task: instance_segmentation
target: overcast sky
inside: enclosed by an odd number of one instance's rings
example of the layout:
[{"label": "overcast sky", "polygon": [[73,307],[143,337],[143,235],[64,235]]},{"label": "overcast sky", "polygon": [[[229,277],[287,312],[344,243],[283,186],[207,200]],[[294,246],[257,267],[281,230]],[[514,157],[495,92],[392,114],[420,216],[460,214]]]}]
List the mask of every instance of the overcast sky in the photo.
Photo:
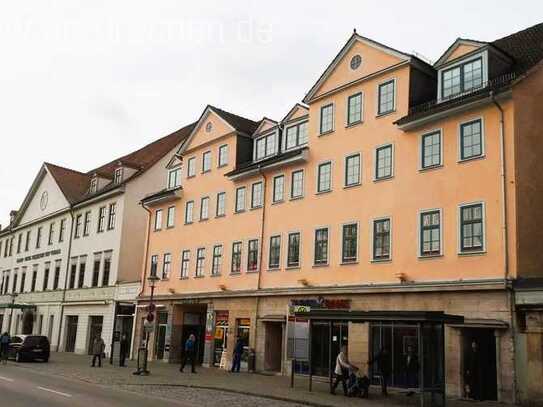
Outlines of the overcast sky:
[{"label": "overcast sky", "polygon": [[86,171],[144,145],[197,119],[207,103],[253,119],[264,116],[280,119],[302,98],[349,37],[355,27],[360,34],[406,52],[416,52],[433,61],[459,36],[489,41],[543,21],[543,1],[457,1],[445,4],[433,1],[232,1],[142,1],[132,0],[80,1],[76,0],[7,2],[3,0],[0,11],[0,223],[6,226],[10,210],[19,207],[42,163],[47,161],[82,171]]}]

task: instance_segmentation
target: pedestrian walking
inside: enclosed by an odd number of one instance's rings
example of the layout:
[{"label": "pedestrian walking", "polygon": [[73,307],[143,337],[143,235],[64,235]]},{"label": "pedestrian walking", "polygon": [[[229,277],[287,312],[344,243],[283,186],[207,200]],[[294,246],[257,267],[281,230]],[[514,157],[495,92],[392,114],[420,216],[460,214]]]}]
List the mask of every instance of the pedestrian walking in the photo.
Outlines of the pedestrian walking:
[{"label": "pedestrian walking", "polygon": [[370,365],[377,363],[378,370],[380,374],[381,378],[381,390],[382,394],[386,396],[388,395],[387,388],[388,381],[391,373],[391,361],[390,354],[387,349],[388,348],[383,347],[375,358],[368,363]]},{"label": "pedestrian walking", "polygon": [[7,362],[9,351],[10,337],[8,333],[9,332],[4,332],[0,337],[0,356],[3,364],[7,364]]},{"label": "pedestrian walking", "polygon": [[340,382],[342,383],[343,390],[345,396],[348,396],[348,388],[347,384],[351,372],[355,372],[358,371],[358,368],[350,363],[348,359],[348,351],[346,345],[342,345],[339,353],[336,359],[336,363],[334,371],[334,381],[330,390],[331,394],[335,395],[335,391]]},{"label": "pedestrian walking", "polygon": [[129,351],[129,343],[128,338],[126,334],[122,334],[120,341],[120,347],[119,366],[122,367],[126,367],[125,363],[127,355]]},{"label": "pedestrian walking", "polygon": [[412,396],[414,393],[413,389],[418,386],[418,369],[419,371],[418,355],[416,354],[412,345],[408,345],[406,352],[403,358],[403,365],[405,378],[405,382],[407,386],[410,390],[408,391],[407,396]]},{"label": "pedestrian walking", "polygon": [[95,363],[97,359],[98,361],[98,367],[102,367],[102,359],[105,348],[105,343],[103,339],[102,339],[100,335],[96,335],[95,340],[94,338],[92,349],[93,352],[92,365],[90,366],[95,367]]},{"label": "pedestrian walking", "polygon": [[189,337],[185,343],[184,348],[184,352],[182,362],[180,369],[180,372],[183,372],[185,366],[190,360],[191,366],[191,372],[196,374],[195,367],[195,356],[196,338],[194,334],[190,334]]},{"label": "pedestrian walking", "polygon": [[241,360],[244,348],[244,343],[241,337],[237,335],[236,339],[236,343],[234,347],[233,354],[233,359],[232,363],[231,372],[235,373],[239,373],[240,372]]}]

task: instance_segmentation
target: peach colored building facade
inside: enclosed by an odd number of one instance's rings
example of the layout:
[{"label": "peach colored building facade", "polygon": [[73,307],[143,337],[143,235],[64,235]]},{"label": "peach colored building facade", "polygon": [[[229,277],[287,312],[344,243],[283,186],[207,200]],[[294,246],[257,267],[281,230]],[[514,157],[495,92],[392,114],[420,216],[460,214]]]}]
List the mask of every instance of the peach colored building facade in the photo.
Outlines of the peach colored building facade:
[{"label": "peach colored building facade", "polygon": [[[532,126],[540,119],[528,94],[533,91],[543,92],[543,75],[531,58],[511,52],[517,41],[527,41],[525,31],[490,43],[457,40],[433,66],[411,55],[390,48],[354,33],[306,96],[280,122],[265,118],[255,122],[208,105],[193,131],[164,171],[168,186],[142,200],[150,215],[141,305],[149,302],[150,289],[145,278],[154,272],[159,278],[154,293],[159,315],[151,341],[154,357],[172,362],[180,360],[184,339],[192,332],[199,338],[198,355],[205,365],[230,365],[237,335],[255,352],[255,370],[289,374],[294,353],[293,340],[305,340],[304,326],[289,322],[289,306],[294,304],[382,311],[440,311],[465,317],[464,323],[445,327],[446,387],[448,395],[510,402],[534,396],[538,386],[529,378],[518,384],[523,362],[518,360],[513,281],[543,276],[541,239],[541,193],[536,186],[543,173],[538,155],[543,151]],[[339,344],[348,344],[351,361],[364,367],[380,347],[390,347],[395,358],[390,385],[402,388],[410,384],[401,361],[416,332],[417,327],[399,324],[348,324],[320,328],[324,343],[313,343],[317,375],[327,376]],[[479,348],[478,361],[486,367],[484,383],[471,384],[477,394],[470,393],[468,366],[473,341]],[[377,381],[377,371],[368,367],[369,378]],[[295,368],[302,374],[306,367],[302,362]]]}]

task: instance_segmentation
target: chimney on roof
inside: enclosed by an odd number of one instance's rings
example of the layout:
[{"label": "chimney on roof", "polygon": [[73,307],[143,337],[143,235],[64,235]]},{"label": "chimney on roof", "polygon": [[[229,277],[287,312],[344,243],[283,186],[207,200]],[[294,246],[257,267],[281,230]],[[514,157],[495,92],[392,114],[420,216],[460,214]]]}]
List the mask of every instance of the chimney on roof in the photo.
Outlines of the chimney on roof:
[{"label": "chimney on roof", "polygon": [[11,212],[10,210],[10,224],[13,224],[17,215],[17,211],[16,210],[12,210]]},{"label": "chimney on roof", "polygon": [[353,34],[357,34],[357,31],[355,27],[353,30]]}]

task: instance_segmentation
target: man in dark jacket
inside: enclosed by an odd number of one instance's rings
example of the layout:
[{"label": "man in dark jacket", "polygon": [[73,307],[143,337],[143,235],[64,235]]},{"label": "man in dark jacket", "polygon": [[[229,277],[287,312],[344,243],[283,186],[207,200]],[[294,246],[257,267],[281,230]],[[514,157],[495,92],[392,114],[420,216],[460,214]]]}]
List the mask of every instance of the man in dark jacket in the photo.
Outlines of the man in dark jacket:
[{"label": "man in dark jacket", "polygon": [[97,359],[98,361],[98,367],[102,367],[102,358],[105,348],[105,343],[101,337],[100,335],[96,335],[96,336],[93,342],[92,348],[93,354],[92,363],[92,367],[95,367],[95,363]]},{"label": "man in dark jacket", "polygon": [[1,359],[3,364],[7,364],[7,362],[9,351],[10,337],[8,333],[9,332],[4,332],[0,337],[0,353]]},{"label": "man in dark jacket", "polygon": [[195,367],[195,356],[196,338],[194,334],[190,334],[189,337],[185,343],[184,348],[184,353],[181,367],[180,368],[180,372],[184,372],[183,371],[186,364],[190,359],[191,367],[191,372],[196,374]]},{"label": "man in dark jacket", "polygon": [[381,387],[383,395],[388,395],[387,388],[387,384],[390,376],[391,370],[391,360],[390,355],[387,349],[383,347],[375,358],[368,363],[370,365],[377,363],[377,367],[381,377]]},{"label": "man in dark jacket", "polygon": [[238,336],[236,339],[236,343],[233,352],[233,359],[231,371],[232,372],[240,373],[241,358],[243,353],[244,348],[244,344],[242,339]]},{"label": "man in dark jacket", "polygon": [[407,394],[409,396],[413,395],[414,393],[412,389],[417,387],[418,383],[418,379],[417,381],[419,365],[418,360],[418,355],[416,354],[412,345],[408,345],[406,353],[403,356],[403,366],[406,383],[405,383],[410,390]]},{"label": "man in dark jacket", "polygon": [[120,347],[119,366],[122,367],[126,367],[125,363],[127,355],[129,351],[129,344],[128,339],[126,334],[122,334],[120,342]]}]

